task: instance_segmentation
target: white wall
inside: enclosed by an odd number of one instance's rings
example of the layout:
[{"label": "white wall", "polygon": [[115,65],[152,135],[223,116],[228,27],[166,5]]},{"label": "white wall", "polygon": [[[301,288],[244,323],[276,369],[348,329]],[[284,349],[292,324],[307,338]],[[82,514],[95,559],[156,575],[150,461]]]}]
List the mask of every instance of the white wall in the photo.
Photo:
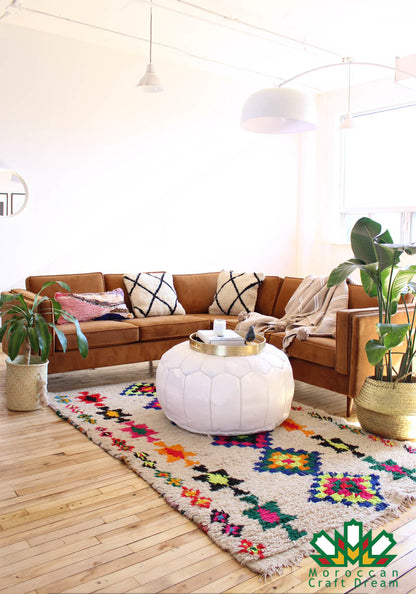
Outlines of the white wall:
[{"label": "white wall", "polygon": [[0,27],[0,75],[3,87],[0,96],[0,167],[13,169],[24,177],[31,191],[28,207],[22,214],[11,219],[0,217],[0,290],[23,285],[26,275],[90,271],[121,272],[163,269],[177,273],[226,269],[255,270],[283,275],[296,273],[296,252],[298,177],[298,141],[296,137],[255,135],[240,130],[239,118],[243,100],[255,87],[252,80],[247,82],[178,63],[158,61],[155,65],[167,91],[160,94],[145,94],[134,87],[144,71],[146,60],[128,51],[100,47],[2,23]]}]

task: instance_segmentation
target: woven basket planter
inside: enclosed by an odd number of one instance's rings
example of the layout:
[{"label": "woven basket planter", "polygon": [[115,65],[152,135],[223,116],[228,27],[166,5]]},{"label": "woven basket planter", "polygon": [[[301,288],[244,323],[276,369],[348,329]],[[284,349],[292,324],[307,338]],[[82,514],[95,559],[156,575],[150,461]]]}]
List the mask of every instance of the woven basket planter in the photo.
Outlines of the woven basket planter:
[{"label": "woven basket planter", "polygon": [[19,355],[12,362],[8,357],[6,360],[6,388],[7,406],[9,410],[16,411],[31,411],[40,408],[46,404],[47,382],[47,375],[48,361],[44,362],[37,356],[32,356],[30,365],[25,364],[23,355]]},{"label": "woven basket planter", "polygon": [[416,383],[394,383],[367,378],[355,400],[358,420],[363,428],[367,431],[387,438],[403,440],[416,438]]}]

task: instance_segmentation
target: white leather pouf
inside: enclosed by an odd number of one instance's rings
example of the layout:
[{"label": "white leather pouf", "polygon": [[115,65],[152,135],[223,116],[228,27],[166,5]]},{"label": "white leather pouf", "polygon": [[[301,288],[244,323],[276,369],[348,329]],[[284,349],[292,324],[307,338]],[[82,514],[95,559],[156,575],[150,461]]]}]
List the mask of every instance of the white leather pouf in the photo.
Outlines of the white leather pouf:
[{"label": "white leather pouf", "polygon": [[234,435],[256,433],[273,429],[288,417],[294,392],[294,382],[291,367],[287,356],[274,346],[267,344],[259,354],[244,356],[219,356],[194,351],[186,341],[168,350],[162,357],[157,367],[156,380],[157,396],[163,411],[168,418],[182,428],[196,433],[226,435]]}]

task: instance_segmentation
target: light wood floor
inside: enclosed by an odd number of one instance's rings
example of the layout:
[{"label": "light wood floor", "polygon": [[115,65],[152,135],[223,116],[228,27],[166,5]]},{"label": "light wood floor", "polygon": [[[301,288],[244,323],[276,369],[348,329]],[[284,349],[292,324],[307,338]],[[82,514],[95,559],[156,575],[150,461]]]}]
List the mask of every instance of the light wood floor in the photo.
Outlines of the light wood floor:
[{"label": "light wood floor", "polygon": [[[398,588],[374,588],[368,584],[355,588],[357,571],[332,586],[308,584],[309,569],[319,567],[307,557],[299,566],[264,581],[219,548],[189,520],[170,508],[156,492],[120,462],[111,457],[47,408],[32,412],[14,413],[6,409],[4,356],[0,351],[0,380],[1,472],[0,495],[2,508],[0,514],[0,592],[14,594],[93,593],[226,593],[283,592],[287,593],[326,592],[416,592],[416,506],[382,528],[394,534],[397,544],[393,552],[399,555],[389,567],[397,569],[400,575]],[[152,379],[147,363],[130,366],[50,376],[49,391],[56,391],[126,381]],[[297,383],[295,399],[341,417],[345,410],[345,397]],[[324,580],[321,569],[317,578]],[[340,568],[339,579],[346,570]]]}]

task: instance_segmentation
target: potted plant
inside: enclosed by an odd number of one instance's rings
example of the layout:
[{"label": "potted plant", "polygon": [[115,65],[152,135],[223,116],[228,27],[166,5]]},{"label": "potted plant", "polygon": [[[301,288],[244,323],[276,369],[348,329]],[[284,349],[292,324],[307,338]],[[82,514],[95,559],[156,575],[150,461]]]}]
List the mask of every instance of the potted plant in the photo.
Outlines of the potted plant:
[{"label": "potted plant", "polygon": [[[48,358],[53,338],[52,332],[56,335],[65,353],[67,346],[66,336],[56,325],[60,315],[67,321],[75,324],[78,348],[82,357],[86,357],[88,353],[88,342],[81,330],[78,320],[68,312],[52,297],[41,295],[44,290],[55,283],[70,291],[69,285],[60,281],[49,281],[44,284],[39,292],[34,296],[33,303],[26,303],[23,294],[3,294],[0,298],[0,314],[2,318],[2,323],[0,327],[0,340],[6,337],[8,344],[8,358],[6,362],[6,387],[7,405],[10,410],[26,411],[35,409],[46,404]],[[40,312],[40,306],[47,301],[50,306],[46,311]],[[18,354],[23,346],[23,354]]]},{"label": "potted plant", "polygon": [[416,296],[416,284],[413,280],[416,274],[416,266],[398,267],[403,252],[413,256],[416,252],[416,244],[403,245],[394,243],[388,230],[383,232],[380,224],[372,219],[363,217],[356,222],[351,232],[351,247],[355,257],[342,263],[330,273],[328,286],[333,286],[345,280],[355,269],[359,269],[363,287],[367,295],[378,298],[378,322],[376,326],[378,337],[366,342],[366,352],[369,363],[375,367],[374,376],[367,379],[355,400],[358,420],[365,430],[391,438],[406,439],[416,436],[416,378],[413,372],[413,361],[416,351],[416,327],[415,308],[409,306],[409,302]]}]

